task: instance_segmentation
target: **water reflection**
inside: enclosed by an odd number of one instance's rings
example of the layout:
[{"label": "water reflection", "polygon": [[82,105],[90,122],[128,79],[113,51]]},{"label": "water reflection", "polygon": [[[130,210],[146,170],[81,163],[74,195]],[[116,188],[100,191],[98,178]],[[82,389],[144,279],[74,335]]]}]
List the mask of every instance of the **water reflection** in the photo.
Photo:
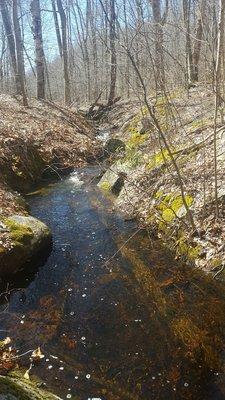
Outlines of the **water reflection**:
[{"label": "water reflection", "polygon": [[21,351],[40,345],[46,356],[44,361],[33,371],[45,380],[50,387],[63,398],[81,399],[98,398],[103,400],[150,399],[156,400],[169,399],[225,399],[224,374],[225,304],[224,289],[222,285],[183,265],[179,265],[158,241],[151,242],[147,234],[137,229],[134,223],[123,221],[111,211],[111,205],[92,184],[87,184],[96,172],[90,169],[82,172],[83,185],[76,185],[78,176],[56,185],[43,195],[29,198],[32,213],[49,224],[54,232],[53,252],[25,289],[11,293],[9,310],[1,316],[1,327],[7,329]]}]

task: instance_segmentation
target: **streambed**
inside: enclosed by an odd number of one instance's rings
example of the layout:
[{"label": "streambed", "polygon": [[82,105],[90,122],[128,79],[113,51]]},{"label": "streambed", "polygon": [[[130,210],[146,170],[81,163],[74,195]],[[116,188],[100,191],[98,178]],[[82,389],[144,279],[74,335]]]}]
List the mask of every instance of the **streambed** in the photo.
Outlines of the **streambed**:
[{"label": "streambed", "polygon": [[42,192],[27,197],[32,215],[44,221],[53,231],[53,250],[47,259],[38,259],[29,266],[29,270],[15,277],[8,307],[0,316],[2,338],[6,331],[21,353],[40,345],[45,357],[41,363],[33,368],[32,372],[44,380],[48,388],[63,399],[142,400],[186,399],[213,400],[225,399],[225,295],[224,284],[178,263],[169,251],[156,240],[152,240],[145,231],[139,230],[135,222],[125,221],[113,211],[112,202],[103,195],[96,186],[95,176],[99,174],[98,167],[90,167],[74,172],[63,181],[47,186]]}]

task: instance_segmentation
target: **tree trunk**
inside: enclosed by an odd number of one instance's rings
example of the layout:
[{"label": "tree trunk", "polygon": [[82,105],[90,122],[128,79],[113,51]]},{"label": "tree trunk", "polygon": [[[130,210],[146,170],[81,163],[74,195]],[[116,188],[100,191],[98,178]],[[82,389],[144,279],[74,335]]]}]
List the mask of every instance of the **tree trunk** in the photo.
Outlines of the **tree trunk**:
[{"label": "tree trunk", "polygon": [[202,0],[200,6],[199,15],[197,23],[196,33],[196,37],[193,50],[193,60],[192,58],[193,64],[193,80],[198,83],[199,77],[199,64],[203,35],[203,22],[205,14],[206,2],[206,0]]},{"label": "tree trunk", "polygon": [[[151,3],[152,3],[152,7],[154,26],[155,51],[155,63],[156,69],[155,67],[156,75],[156,89],[157,89],[159,83],[159,87],[164,89],[165,83],[165,68],[164,64],[163,43],[164,40],[163,35],[163,24],[166,22],[163,19],[161,15],[161,0],[152,0]],[[168,7],[168,3],[166,1],[166,8]],[[166,19],[166,15],[165,17],[164,19]]]},{"label": "tree trunk", "polygon": [[225,0],[220,0],[219,22],[217,44],[216,66],[215,75],[215,102],[214,125],[214,142],[213,140],[214,146],[214,178],[215,200],[215,208],[216,214],[217,219],[219,217],[218,194],[218,177],[217,156],[217,123],[218,113],[220,108],[222,109],[224,105],[223,93],[224,85],[224,72],[222,66],[223,61],[224,45],[224,39],[225,33],[224,29],[225,19]]},{"label": "tree trunk", "polygon": [[63,57],[64,77],[64,92],[65,104],[67,105],[71,103],[70,82],[69,73],[68,58],[68,54],[67,33],[67,20],[65,12],[61,0],[55,0],[57,1],[57,5],[60,16],[61,21],[62,45]]},{"label": "tree trunk", "polygon": [[53,12],[55,28],[57,40],[59,51],[60,56],[61,58],[63,57],[62,42],[60,30],[58,20],[57,12],[55,2],[55,0],[51,0]]},{"label": "tree trunk", "polygon": [[117,66],[116,45],[116,23],[115,4],[115,0],[110,0],[110,19],[109,32],[110,52],[110,88],[108,98],[108,105],[112,104],[115,97],[116,84],[117,72]]},{"label": "tree trunk", "polygon": [[18,12],[18,0],[13,0],[13,19],[15,38],[16,49],[17,63],[17,73],[20,84],[21,93],[23,98],[23,104],[24,106],[28,106],[27,96],[26,92],[25,83],[25,70],[24,63],[23,48],[23,44],[20,25],[19,21]]},{"label": "tree trunk", "polygon": [[0,4],[2,18],[5,31],[7,39],[10,56],[15,83],[16,87],[16,94],[21,94],[21,89],[20,82],[18,78],[17,64],[16,53],[16,49],[13,31],[9,13],[6,0],[1,0],[1,6]]},{"label": "tree trunk", "polygon": [[185,26],[186,34],[186,57],[187,71],[187,75],[188,85],[190,85],[194,80],[193,62],[193,58],[191,42],[190,27],[190,0],[183,0],[183,13]]},{"label": "tree trunk", "polygon": [[32,17],[32,29],[34,40],[35,45],[36,65],[37,87],[37,98],[40,99],[45,99],[45,71],[44,52],[43,48],[42,27],[41,15],[40,4],[40,0],[32,0],[30,6],[31,13]]}]

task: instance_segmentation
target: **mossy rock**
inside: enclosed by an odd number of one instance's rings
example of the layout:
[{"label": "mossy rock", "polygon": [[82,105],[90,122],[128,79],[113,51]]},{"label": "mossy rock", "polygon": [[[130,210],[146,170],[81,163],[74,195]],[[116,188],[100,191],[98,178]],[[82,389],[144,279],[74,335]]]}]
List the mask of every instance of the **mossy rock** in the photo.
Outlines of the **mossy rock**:
[{"label": "mossy rock", "polygon": [[41,382],[34,380],[30,381],[18,376],[14,377],[10,376],[0,376],[0,400],[57,400],[61,399],[57,396],[41,388]]},{"label": "mossy rock", "polygon": [[107,141],[105,146],[104,149],[106,156],[114,153],[118,151],[125,150],[125,143],[121,140],[117,138],[112,138]]},{"label": "mossy rock", "polygon": [[8,230],[12,243],[12,249],[7,249],[1,248],[0,255],[0,276],[6,275],[10,275],[20,270],[25,263],[27,261],[33,256],[41,250],[50,245],[51,241],[51,233],[48,227],[42,222],[35,218],[30,216],[15,215],[4,220],[4,223]]},{"label": "mossy rock", "polygon": [[130,162],[128,161],[122,161],[120,160],[116,162],[105,172],[98,184],[98,187],[104,191],[108,191],[106,192],[112,191],[113,193],[113,189],[119,180],[120,183],[120,190],[123,186],[121,178],[125,179],[124,178],[129,172],[132,168]]}]

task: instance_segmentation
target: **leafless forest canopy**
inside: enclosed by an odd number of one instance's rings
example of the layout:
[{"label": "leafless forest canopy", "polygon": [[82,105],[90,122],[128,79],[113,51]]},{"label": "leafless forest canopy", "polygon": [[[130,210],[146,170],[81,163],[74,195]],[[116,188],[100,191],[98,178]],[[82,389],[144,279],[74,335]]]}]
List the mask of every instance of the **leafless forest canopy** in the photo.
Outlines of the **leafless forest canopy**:
[{"label": "leafless forest canopy", "polygon": [[[224,62],[223,47],[223,26],[225,1],[220,0],[33,0],[1,0],[0,80],[1,92],[22,93],[26,104],[26,96],[35,96],[60,101],[65,100],[66,104],[81,105],[99,100],[111,102],[118,96],[130,98],[138,97],[142,92],[143,83],[147,91],[170,89],[181,85],[187,89],[199,81],[209,84],[215,83],[216,68],[220,68],[222,75]],[[219,65],[217,65],[217,53],[221,54]],[[221,45],[218,36],[222,36]]]}]

